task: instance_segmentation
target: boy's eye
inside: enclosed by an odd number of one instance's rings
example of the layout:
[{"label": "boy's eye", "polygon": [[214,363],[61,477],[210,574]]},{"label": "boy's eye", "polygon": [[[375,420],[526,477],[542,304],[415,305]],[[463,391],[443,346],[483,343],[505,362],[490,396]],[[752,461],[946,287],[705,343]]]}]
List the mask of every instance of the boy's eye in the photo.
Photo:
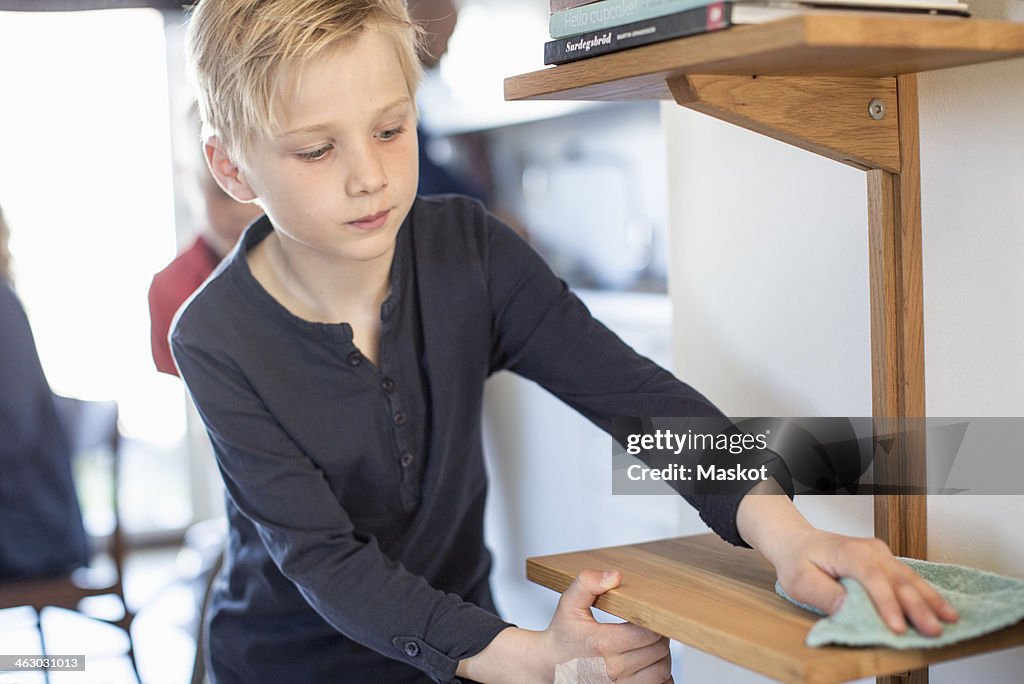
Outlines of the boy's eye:
[{"label": "boy's eye", "polygon": [[379,134],[380,139],[387,141],[393,140],[404,132],[404,127],[400,126],[395,128],[394,128],[383,131]]},{"label": "boy's eye", "polygon": [[332,145],[327,145],[308,152],[301,152],[296,154],[295,156],[304,161],[316,161],[323,158],[332,149]]}]

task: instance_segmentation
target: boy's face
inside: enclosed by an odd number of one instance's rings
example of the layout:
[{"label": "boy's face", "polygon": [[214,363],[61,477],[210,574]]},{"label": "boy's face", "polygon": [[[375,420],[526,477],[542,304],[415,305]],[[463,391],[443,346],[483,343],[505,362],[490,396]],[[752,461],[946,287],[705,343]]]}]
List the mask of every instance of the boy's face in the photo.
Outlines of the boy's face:
[{"label": "boy's face", "polygon": [[239,200],[258,199],[286,247],[298,254],[311,251],[334,259],[364,261],[390,256],[397,232],[412,205],[418,185],[418,152],[414,103],[407,86],[393,43],[375,29],[367,29],[350,43],[337,48],[303,69],[300,88],[285,80],[280,117],[281,132],[271,137],[257,137],[248,149],[246,163],[236,168],[213,152],[212,167],[222,185]]}]

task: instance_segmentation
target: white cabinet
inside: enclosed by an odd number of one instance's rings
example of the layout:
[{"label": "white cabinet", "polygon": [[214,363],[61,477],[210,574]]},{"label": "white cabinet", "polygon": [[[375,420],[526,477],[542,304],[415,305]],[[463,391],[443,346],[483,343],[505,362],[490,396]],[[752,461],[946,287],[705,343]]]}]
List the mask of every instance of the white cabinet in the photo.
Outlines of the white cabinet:
[{"label": "white cabinet", "polygon": [[[485,400],[484,436],[491,486],[487,510],[487,539],[496,561],[491,580],[499,610],[505,618],[524,628],[539,629],[546,627],[558,598],[554,592],[528,582],[525,577],[525,557],[620,544],[705,531],[695,511],[678,496],[613,496],[611,492],[612,438],[538,386],[506,372],[489,380]],[[582,292],[581,297],[594,314],[636,350],[668,368],[671,361],[671,305],[667,295],[596,292]]]}]

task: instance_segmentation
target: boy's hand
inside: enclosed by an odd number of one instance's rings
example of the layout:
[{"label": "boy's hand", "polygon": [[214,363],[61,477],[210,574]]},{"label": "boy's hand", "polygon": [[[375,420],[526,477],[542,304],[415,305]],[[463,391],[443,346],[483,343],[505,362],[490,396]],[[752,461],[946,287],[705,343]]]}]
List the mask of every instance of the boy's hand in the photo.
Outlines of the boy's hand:
[{"label": "boy's hand", "polygon": [[493,684],[550,684],[554,678],[555,666],[582,657],[603,657],[609,678],[619,684],[659,684],[672,681],[668,639],[638,626],[627,623],[612,624],[598,623],[591,614],[591,607],[596,597],[621,583],[621,573],[583,570],[561,597],[549,627],[541,633],[510,627],[499,633],[485,649],[473,657],[460,661],[457,671],[459,676]]},{"label": "boy's hand", "polygon": [[829,614],[837,612],[846,594],[837,580],[841,577],[853,578],[863,585],[883,620],[894,633],[906,631],[908,617],[917,630],[928,637],[942,634],[942,622],[955,622],[958,618],[956,611],[926,582],[893,555],[886,543],[874,538],[855,538],[822,531],[812,527],[771,479],[764,489],[773,485],[779,494],[750,494],[742,499],[737,516],[737,523],[741,536],[768,559],[776,569],[781,587],[794,599],[814,606]]},{"label": "boy's hand", "polygon": [[903,633],[907,627],[906,616],[922,635],[937,636],[943,632],[941,621],[954,622],[958,617],[955,610],[926,582],[906,565],[894,557],[887,545],[879,539],[846,537],[811,528],[787,542],[775,566],[783,589],[794,599],[817,607],[829,614],[836,613],[846,595],[836,578],[845,577],[856,579],[863,585],[883,620],[894,633]]},{"label": "boy's hand", "polygon": [[549,627],[541,634],[544,648],[553,663],[557,664],[581,657],[603,656],[609,678],[618,683],[641,684],[659,684],[672,681],[668,639],[646,629],[629,623],[598,623],[590,610],[596,597],[621,584],[621,573],[613,571],[582,570],[561,597]]}]

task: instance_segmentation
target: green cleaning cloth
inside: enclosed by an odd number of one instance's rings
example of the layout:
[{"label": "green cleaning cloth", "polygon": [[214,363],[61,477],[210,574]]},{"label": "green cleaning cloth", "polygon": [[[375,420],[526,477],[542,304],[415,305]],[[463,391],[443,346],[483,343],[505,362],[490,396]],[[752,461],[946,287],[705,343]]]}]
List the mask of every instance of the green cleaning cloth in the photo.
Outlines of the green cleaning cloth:
[{"label": "green cleaning cloth", "polygon": [[[854,646],[884,646],[896,649],[937,648],[999,630],[1024,619],[1024,580],[1004,576],[956,565],[930,562],[907,558],[899,558],[933,586],[958,611],[959,619],[956,623],[943,623],[943,633],[937,637],[924,636],[910,625],[902,635],[891,632],[878,614],[866,591],[860,583],[848,578],[840,579],[847,595],[840,609],[833,615],[824,617],[813,626],[806,638],[806,645],[813,647],[834,644]],[[797,605],[820,615],[824,613],[787,595],[776,581],[775,589],[779,595]]]}]

